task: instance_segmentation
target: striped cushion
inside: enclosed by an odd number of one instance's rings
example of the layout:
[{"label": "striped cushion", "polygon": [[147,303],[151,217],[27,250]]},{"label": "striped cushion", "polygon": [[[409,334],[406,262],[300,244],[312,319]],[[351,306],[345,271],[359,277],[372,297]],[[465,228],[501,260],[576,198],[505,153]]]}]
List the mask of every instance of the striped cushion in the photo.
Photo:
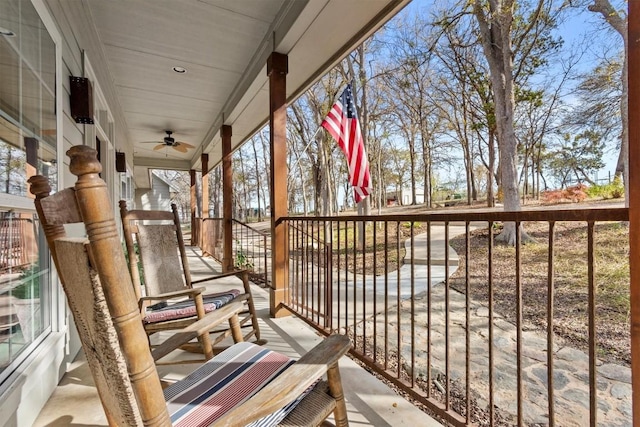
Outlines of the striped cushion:
[{"label": "striped cushion", "polygon": [[[248,342],[241,342],[230,347],[206,363],[184,379],[166,388],[164,392],[173,427],[181,427],[205,426],[213,423],[229,410],[242,403],[262,388],[294,362],[286,356]],[[287,415],[304,396],[279,411],[251,424],[255,427],[275,426]]]},{"label": "striped cushion", "polygon": [[[191,317],[196,315],[196,308],[193,300],[189,299],[184,301],[170,304],[157,304],[152,307],[159,307],[148,312],[143,320],[146,324]],[[221,293],[203,295],[204,308],[206,313],[210,312],[221,307],[236,298],[241,292],[236,289],[232,289]]]}]

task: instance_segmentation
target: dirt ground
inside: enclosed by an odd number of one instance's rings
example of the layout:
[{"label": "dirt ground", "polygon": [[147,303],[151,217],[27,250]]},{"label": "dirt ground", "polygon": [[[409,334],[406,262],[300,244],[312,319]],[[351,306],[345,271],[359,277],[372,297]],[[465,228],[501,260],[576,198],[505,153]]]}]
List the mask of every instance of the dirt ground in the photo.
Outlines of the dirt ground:
[{"label": "dirt ground", "polygon": [[[595,326],[598,357],[604,361],[624,364],[630,367],[630,326],[628,244],[628,228],[618,223],[595,224]],[[586,352],[588,348],[588,307],[587,236],[586,224],[576,223],[556,223],[555,230],[554,283],[553,292],[553,329],[557,337]],[[524,230],[537,241],[522,248],[521,275],[522,310],[525,327],[546,330],[548,325],[547,310],[549,299],[548,272],[548,223],[527,223]],[[450,244],[460,256],[459,270],[451,277],[450,286],[465,293],[465,264],[469,262],[470,289],[474,301],[488,303],[489,289],[487,275],[488,229],[474,231],[470,240],[472,258],[466,261],[464,235],[451,239]],[[494,309],[514,324],[516,320],[515,302],[517,297],[516,288],[515,248],[495,246],[493,256],[493,289]]]}]

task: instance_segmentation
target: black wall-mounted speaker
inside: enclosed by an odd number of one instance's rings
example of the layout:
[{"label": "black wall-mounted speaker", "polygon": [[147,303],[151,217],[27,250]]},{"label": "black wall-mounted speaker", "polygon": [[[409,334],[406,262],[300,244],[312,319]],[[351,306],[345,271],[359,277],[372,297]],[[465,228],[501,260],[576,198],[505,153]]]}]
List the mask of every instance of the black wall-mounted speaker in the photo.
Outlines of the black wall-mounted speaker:
[{"label": "black wall-mounted speaker", "polygon": [[91,82],[87,78],[70,76],[70,99],[71,115],[76,123],[90,124],[94,124],[93,115],[93,98]]},{"label": "black wall-mounted speaker", "polygon": [[37,169],[38,165],[38,153],[39,143],[36,138],[28,137],[24,137],[26,157],[27,164],[32,166]]},{"label": "black wall-mounted speaker", "polygon": [[116,152],[115,155],[116,155],[115,160],[116,171],[121,173],[126,172],[126,164],[125,153],[121,152]]}]

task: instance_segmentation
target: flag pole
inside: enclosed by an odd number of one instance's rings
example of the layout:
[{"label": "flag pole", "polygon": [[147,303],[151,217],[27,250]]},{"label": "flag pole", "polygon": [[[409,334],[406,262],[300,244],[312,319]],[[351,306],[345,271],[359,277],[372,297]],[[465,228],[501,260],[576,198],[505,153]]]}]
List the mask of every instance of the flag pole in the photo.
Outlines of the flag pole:
[{"label": "flag pole", "polygon": [[[322,126],[319,126],[315,133],[312,136],[307,144],[304,148],[302,152],[303,153],[305,153],[309,147],[310,145],[315,139],[318,134],[322,128]],[[294,170],[298,165],[300,161],[300,155],[291,169],[292,170]]]}]

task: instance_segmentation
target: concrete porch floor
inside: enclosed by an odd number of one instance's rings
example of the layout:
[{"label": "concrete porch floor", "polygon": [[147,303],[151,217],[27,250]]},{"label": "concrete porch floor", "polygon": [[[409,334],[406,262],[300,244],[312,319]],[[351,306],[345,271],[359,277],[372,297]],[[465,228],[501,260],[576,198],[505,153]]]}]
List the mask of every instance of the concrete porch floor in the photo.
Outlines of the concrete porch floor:
[{"label": "concrete porch floor", "polygon": [[[345,355],[340,362],[341,375],[346,398],[350,426],[416,426],[433,427],[441,425],[370,374]],[[69,367],[66,373],[34,424],[35,427],[55,426],[108,426],[89,370],[82,352]],[[258,313],[262,338],[268,340],[266,347],[295,358],[306,352],[322,339],[314,330],[301,320],[295,317],[275,319],[268,317],[268,291],[253,285],[252,290]],[[190,263],[194,279],[220,271],[219,266],[210,259],[202,257],[197,249],[190,247]],[[185,376],[198,365],[193,363],[189,364],[158,366],[161,377],[166,380],[175,381]],[[230,278],[221,286],[242,288],[240,281],[235,278]],[[179,350],[168,356],[183,359],[196,356]]]}]

